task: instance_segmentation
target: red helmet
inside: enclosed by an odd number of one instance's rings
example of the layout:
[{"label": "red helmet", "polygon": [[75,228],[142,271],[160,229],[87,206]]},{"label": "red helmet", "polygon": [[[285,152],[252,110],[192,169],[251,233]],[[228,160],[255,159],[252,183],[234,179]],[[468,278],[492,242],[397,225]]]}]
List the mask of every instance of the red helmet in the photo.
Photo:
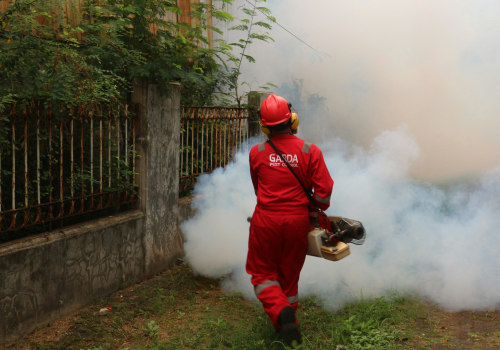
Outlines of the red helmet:
[{"label": "red helmet", "polygon": [[274,125],[282,123],[291,118],[292,114],[289,107],[288,102],[282,97],[271,94],[263,101],[261,105],[260,110],[261,123],[264,125]]}]

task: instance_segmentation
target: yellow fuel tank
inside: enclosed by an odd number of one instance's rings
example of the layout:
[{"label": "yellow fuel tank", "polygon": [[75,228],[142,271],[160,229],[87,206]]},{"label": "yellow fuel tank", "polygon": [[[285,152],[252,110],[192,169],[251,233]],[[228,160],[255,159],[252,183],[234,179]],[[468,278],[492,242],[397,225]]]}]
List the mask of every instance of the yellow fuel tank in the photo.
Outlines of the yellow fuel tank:
[{"label": "yellow fuel tank", "polygon": [[350,251],[349,246],[345,243],[339,241],[335,246],[327,246],[323,244],[321,237],[325,232],[325,229],[316,228],[308,233],[308,246],[307,255],[314,256],[322,258],[333,261],[337,261],[349,255]]}]

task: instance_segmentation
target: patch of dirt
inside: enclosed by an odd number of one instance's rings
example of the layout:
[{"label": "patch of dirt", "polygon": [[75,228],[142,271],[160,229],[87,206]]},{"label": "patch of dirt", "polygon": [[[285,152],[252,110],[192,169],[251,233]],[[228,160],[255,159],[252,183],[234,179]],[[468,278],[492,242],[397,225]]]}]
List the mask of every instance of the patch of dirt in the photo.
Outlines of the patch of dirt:
[{"label": "patch of dirt", "polygon": [[[421,320],[417,323],[418,331],[421,332],[419,344],[427,344],[429,349],[436,350],[452,349],[469,350],[496,350],[500,349],[500,310],[481,311],[446,312],[432,305],[429,305],[428,316],[426,320]],[[426,331],[428,336],[434,339],[430,342],[426,337]]]},{"label": "patch of dirt", "polygon": [[0,349],[5,350],[28,350],[33,348],[29,345],[34,343],[39,344],[47,343],[53,341],[58,341],[73,325],[79,314],[88,308],[83,308],[52,322],[45,327],[37,330],[25,337],[14,342],[4,345],[0,345]]}]

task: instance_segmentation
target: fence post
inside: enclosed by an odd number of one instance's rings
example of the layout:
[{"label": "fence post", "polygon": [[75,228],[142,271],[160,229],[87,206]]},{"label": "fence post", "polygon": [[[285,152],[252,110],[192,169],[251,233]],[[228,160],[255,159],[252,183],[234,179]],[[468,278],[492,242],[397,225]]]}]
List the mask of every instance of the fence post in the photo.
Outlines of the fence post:
[{"label": "fence post", "polygon": [[259,124],[260,118],[257,112],[265,98],[270,94],[269,92],[251,91],[248,95],[248,105],[250,110],[249,127],[249,138],[260,134],[260,128]]},{"label": "fence post", "polygon": [[175,259],[183,255],[183,243],[179,228],[179,214],[178,203],[179,181],[180,114],[180,84],[171,84],[167,95],[155,85],[148,85],[144,83],[136,83],[132,97],[132,101],[139,104],[139,118],[137,147],[139,156],[138,163],[139,208],[145,213],[143,240],[145,274],[149,276],[161,271],[172,264]]}]

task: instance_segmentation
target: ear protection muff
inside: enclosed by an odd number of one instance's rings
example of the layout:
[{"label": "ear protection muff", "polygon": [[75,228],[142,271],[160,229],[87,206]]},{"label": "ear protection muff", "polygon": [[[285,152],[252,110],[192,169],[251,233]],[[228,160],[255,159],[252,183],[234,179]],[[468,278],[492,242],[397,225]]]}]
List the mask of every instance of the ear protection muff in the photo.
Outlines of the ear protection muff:
[{"label": "ear protection muff", "polygon": [[298,131],[299,121],[297,113],[292,112],[292,104],[288,102],[288,106],[291,113],[291,118],[290,122],[292,134],[296,134]]},{"label": "ear protection muff", "polygon": [[264,134],[268,135],[272,134],[271,133],[270,129],[266,126],[260,122],[260,124],[259,122],[261,130]]},{"label": "ear protection muff", "polygon": [[291,120],[291,128],[292,134],[296,134],[298,131],[299,123],[299,119],[297,113],[292,113]]}]

